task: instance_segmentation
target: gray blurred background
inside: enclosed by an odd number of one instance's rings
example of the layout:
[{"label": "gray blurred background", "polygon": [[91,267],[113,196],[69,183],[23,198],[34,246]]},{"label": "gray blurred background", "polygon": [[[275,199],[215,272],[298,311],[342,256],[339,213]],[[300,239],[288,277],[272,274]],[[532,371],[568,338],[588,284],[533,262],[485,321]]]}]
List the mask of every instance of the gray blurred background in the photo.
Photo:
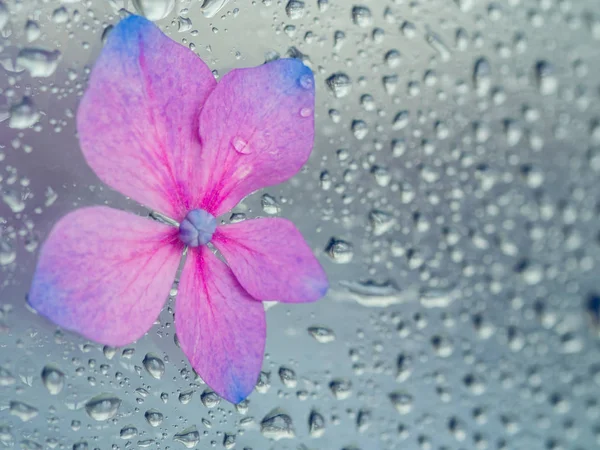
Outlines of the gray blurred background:
[{"label": "gray blurred background", "polygon": [[[597,0],[290,0],[1,0],[0,15],[0,448],[42,449],[209,448],[323,450],[468,449],[592,449],[600,447],[600,278],[600,200],[600,5]],[[147,336],[128,348],[109,349],[62,331],[27,309],[25,302],[39,247],[53,224],[67,212],[84,205],[106,204],[146,214],[143,209],[102,184],[84,162],[76,140],[74,114],[106,29],[127,12],[145,14],[175,40],[195,50],[219,76],[236,67],[252,66],[277,57],[299,57],[314,70],[317,82],[317,133],[314,153],[303,171],[288,183],[256,193],[234,210],[249,217],[277,215],[294,220],[327,270],[333,287],[325,299],[312,305],[277,305],[268,309],[268,340],[262,378],[247,404],[235,407],[215,397],[196,376],[175,343],[171,299]]]}]

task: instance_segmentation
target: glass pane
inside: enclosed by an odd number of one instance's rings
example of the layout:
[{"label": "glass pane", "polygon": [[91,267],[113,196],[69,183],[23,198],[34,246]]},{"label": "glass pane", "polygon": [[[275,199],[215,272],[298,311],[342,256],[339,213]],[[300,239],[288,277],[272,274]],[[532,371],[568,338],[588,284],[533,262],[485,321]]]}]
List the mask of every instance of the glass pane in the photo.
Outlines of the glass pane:
[{"label": "glass pane", "polygon": [[[0,0],[0,444],[0,448],[44,449],[191,448],[378,450],[417,449],[591,449],[600,446],[600,286],[598,277],[600,188],[600,7],[597,0],[278,0]],[[294,221],[324,266],[332,288],[320,302],[305,305],[277,304],[267,310],[268,338],[261,379],[248,401],[236,407],[216,397],[196,375],[174,339],[174,299],[170,299],[147,336],[124,348],[108,348],[61,330],[25,305],[41,243],[61,216],[82,206],[106,205],[147,215],[146,210],[102,183],[84,161],[76,134],[75,114],[92,67],[109,31],[127,11],[147,15],[170,37],[194,50],[220,78],[233,68],[255,66],[279,57],[299,58],[315,72],[317,94],[315,149],[304,169],[289,182],[254,193],[232,211],[245,217],[280,216]]]}]

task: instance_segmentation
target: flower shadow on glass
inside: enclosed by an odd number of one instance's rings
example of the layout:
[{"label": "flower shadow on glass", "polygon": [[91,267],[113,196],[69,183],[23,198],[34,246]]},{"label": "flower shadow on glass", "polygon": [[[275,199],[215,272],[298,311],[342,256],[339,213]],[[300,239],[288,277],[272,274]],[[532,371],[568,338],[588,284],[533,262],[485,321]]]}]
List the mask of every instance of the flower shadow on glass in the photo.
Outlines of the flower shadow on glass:
[{"label": "flower shadow on glass", "polygon": [[[230,71],[218,84],[206,64],[191,51],[166,37],[154,24],[138,16],[129,16],[114,27],[93,69],[88,88],[78,109],[77,124],[82,151],[89,165],[103,182],[151,209],[175,220],[179,228],[106,207],[88,207],[69,213],[54,226],[42,248],[28,299],[31,307],[57,324],[102,344],[121,347],[143,336],[157,319],[172,286],[184,248],[188,247],[187,259],[182,270],[176,302],[175,325],[181,347],[200,377],[217,393],[235,404],[245,399],[253,389],[261,369],[266,335],[264,300],[296,303],[316,301],[328,291],[327,276],[294,224],[282,218],[256,219],[218,227],[215,218],[233,208],[242,198],[261,188],[280,183],[297,173],[311,153],[314,137],[314,79],[311,71],[296,59],[282,59],[256,67]],[[210,241],[228,261],[225,265],[206,245]]]}]

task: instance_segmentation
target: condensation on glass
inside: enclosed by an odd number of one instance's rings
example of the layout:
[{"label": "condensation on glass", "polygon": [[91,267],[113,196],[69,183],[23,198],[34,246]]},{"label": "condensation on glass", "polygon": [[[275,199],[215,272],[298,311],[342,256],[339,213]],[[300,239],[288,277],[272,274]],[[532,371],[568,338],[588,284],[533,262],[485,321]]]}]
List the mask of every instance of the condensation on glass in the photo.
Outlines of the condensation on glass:
[{"label": "condensation on glass", "polygon": [[[373,450],[420,449],[592,449],[600,445],[600,182],[600,7],[597,0],[258,0],[1,0],[0,15],[0,447],[30,449],[204,448]],[[268,310],[269,334],[263,371],[250,400],[234,407],[218,397],[197,378],[174,340],[173,299],[169,300],[156,325],[142,340],[126,348],[104,348],[53,326],[26,307],[26,297],[40,244],[59,217],[80,206],[103,204],[148,213],[102,184],[86,165],[77,143],[74,116],[92,65],[111,27],[126,10],[146,15],[175,40],[196,51],[219,76],[236,67],[256,65],[280,57],[298,57],[315,71],[317,86],[317,133],[315,150],[305,169],[290,182],[251,195],[224,222],[259,216],[284,216],[296,222],[327,270],[333,287],[325,299],[312,305],[276,305]]]}]

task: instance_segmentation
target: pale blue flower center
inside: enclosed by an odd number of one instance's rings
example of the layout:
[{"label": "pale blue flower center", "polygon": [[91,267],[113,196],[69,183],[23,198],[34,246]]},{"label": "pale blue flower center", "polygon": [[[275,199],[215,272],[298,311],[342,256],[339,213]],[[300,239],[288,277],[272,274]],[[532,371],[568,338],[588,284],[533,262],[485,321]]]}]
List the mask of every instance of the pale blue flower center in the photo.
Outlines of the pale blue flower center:
[{"label": "pale blue flower center", "polygon": [[179,239],[185,244],[191,247],[197,247],[201,245],[204,245],[210,242],[217,226],[217,222],[215,217],[207,211],[200,209],[194,209],[189,212],[179,226]]}]

